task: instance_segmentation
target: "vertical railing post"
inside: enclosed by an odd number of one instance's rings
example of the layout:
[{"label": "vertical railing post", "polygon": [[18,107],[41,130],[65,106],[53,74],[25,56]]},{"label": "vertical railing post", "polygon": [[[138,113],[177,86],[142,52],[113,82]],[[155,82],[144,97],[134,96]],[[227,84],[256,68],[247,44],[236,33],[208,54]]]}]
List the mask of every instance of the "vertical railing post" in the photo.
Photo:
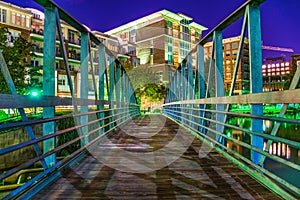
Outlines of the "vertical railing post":
[{"label": "vertical railing post", "polygon": [[[110,115],[111,116],[109,122],[113,122],[114,120],[114,116],[113,118],[114,113],[113,108],[114,110],[114,102],[113,102],[115,99],[115,89],[114,91],[115,85],[115,58],[112,56],[110,56],[109,69],[109,94],[110,108],[109,106],[110,110],[111,108]],[[110,130],[113,126],[113,124],[110,124]]]},{"label": "vertical railing post", "polygon": [[[249,39],[250,73],[250,87],[251,93],[258,93],[262,92],[262,63],[262,51],[261,34],[260,15],[260,11],[259,6],[254,6],[250,5],[246,8],[248,8],[248,31]],[[262,133],[263,131],[263,121],[258,119],[251,119],[251,131]],[[263,150],[263,142],[264,142],[262,137],[252,135],[252,139],[251,142],[252,146],[256,147]],[[263,115],[263,104],[252,104],[251,109],[251,114],[256,115]],[[252,150],[251,157],[252,161],[257,164],[261,158],[261,154],[260,154]]]},{"label": "vertical railing post", "polygon": [[[117,114],[120,112],[119,109],[121,106],[120,107],[121,96],[120,92],[121,86],[121,64],[119,63],[117,63],[116,70],[116,97],[117,107],[116,114]],[[118,119],[121,117],[118,115],[116,117],[116,119]]]},{"label": "vertical railing post", "polygon": [[[200,99],[205,98],[205,73],[204,68],[205,70],[204,63],[204,49],[202,45],[197,45],[197,71],[198,77],[197,75],[198,81],[198,98]],[[201,111],[201,109],[204,109],[204,104],[200,104],[199,107],[200,111],[199,112],[199,116],[203,117],[203,113],[205,112]],[[199,124],[204,126],[203,119],[199,119]],[[203,129],[201,128],[199,128],[199,131]]]},{"label": "vertical railing post", "polygon": [[[80,60],[80,81],[81,79],[80,86],[80,98],[84,99],[88,99],[88,90],[89,92],[88,83],[88,65],[89,55],[88,57],[89,49],[89,43],[88,38],[89,38],[87,33],[82,32],[81,35],[81,41]],[[80,117],[80,123],[82,124],[86,124],[88,121],[88,115],[86,115]],[[80,113],[87,113],[88,111],[88,106],[80,106]],[[89,127],[85,126],[81,128],[81,134],[85,134],[88,133],[88,128]],[[88,138],[87,136],[82,139],[81,145],[88,143]]]},{"label": "vertical railing post", "polygon": [[[182,88],[181,100],[186,100],[186,82],[187,84],[186,75],[186,69],[185,64],[183,61],[181,64],[182,74],[181,78]],[[184,107],[187,105],[183,104],[181,105],[183,112],[182,115],[182,123],[184,124],[186,120],[183,119],[187,116],[184,114],[183,114],[184,112],[185,114],[186,110]]]},{"label": "vertical railing post", "polygon": [[[54,7],[45,7],[44,12],[45,16],[44,27],[44,49],[43,56],[44,54],[43,63],[43,95],[48,96],[55,96],[55,60],[56,38],[56,15]],[[43,124],[43,136],[55,133],[55,122],[49,122]],[[54,149],[56,144],[55,138],[46,140],[43,143],[44,154]],[[55,107],[45,107],[43,110],[43,118],[51,118],[55,116]],[[45,158],[48,167],[53,166],[56,162],[56,155],[52,153],[52,155]]]},{"label": "vertical railing post", "polygon": [[[98,70],[99,78],[98,82],[99,100],[104,100],[104,80],[106,64],[105,55],[105,49],[104,45],[99,45],[98,52]],[[103,111],[104,109],[104,105],[102,104],[100,105],[99,105],[98,109]],[[100,112],[102,113],[99,113],[99,118],[104,118],[104,112]],[[100,126],[103,126],[104,124],[104,120],[101,120],[100,122]],[[101,129],[99,133],[102,134],[104,131],[104,129]]]},{"label": "vertical railing post", "polygon": [[[224,88],[224,77],[223,58],[223,53],[222,36],[222,32],[220,31],[215,31],[214,34],[215,44],[214,42],[215,48],[215,96],[217,97],[221,97],[225,95]],[[216,120],[219,122],[224,122],[224,114],[216,113]],[[216,110],[219,111],[224,111],[224,105],[222,104],[217,104],[216,106]],[[216,124],[216,131],[220,133],[223,131],[223,126],[219,124]],[[216,141],[218,141],[224,144],[224,140],[221,141],[218,139],[223,138],[218,135],[216,137]]]},{"label": "vertical railing post", "polygon": [[[177,96],[177,101],[180,101],[181,99],[181,75],[182,75],[180,71],[180,70],[177,69],[177,87],[176,85],[177,89],[177,94],[178,98]],[[181,105],[179,104],[177,104],[178,109],[177,109],[179,113],[178,114],[178,122],[181,121],[181,115],[180,111],[181,113],[181,107],[180,109]]]},{"label": "vertical railing post", "polygon": [[[188,73],[188,91],[188,99],[190,100],[194,99],[194,88],[195,90],[194,83],[194,78],[192,62],[192,57],[193,56],[189,55],[187,57],[187,64],[186,62]],[[194,122],[193,124],[194,117],[192,116],[193,114],[193,104],[190,104],[189,107],[189,116],[190,124],[189,122],[190,127],[194,128]]]}]

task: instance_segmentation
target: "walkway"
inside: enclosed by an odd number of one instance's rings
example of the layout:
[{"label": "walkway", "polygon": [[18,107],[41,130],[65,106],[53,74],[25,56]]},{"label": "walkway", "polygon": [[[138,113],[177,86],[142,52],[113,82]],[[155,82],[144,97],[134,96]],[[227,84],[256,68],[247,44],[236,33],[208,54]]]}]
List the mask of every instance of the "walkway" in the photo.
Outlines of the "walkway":
[{"label": "walkway", "polygon": [[[148,115],[143,118],[137,120],[129,124],[108,139],[104,139],[91,153],[78,164],[69,169],[65,170],[61,178],[60,178],[39,193],[34,199],[74,199],[78,198],[85,199],[149,199],[265,199],[281,199],[224,158],[218,153],[203,145],[199,140],[193,138],[186,130],[181,128],[174,122],[160,115]],[[202,153],[199,159],[199,149],[208,154]],[[130,130],[138,135],[131,134]],[[180,156],[182,150],[186,151]],[[154,153],[159,151],[159,156]],[[166,124],[162,128],[161,124]],[[155,168],[155,172],[150,170]],[[178,160],[176,156],[180,157]]]}]

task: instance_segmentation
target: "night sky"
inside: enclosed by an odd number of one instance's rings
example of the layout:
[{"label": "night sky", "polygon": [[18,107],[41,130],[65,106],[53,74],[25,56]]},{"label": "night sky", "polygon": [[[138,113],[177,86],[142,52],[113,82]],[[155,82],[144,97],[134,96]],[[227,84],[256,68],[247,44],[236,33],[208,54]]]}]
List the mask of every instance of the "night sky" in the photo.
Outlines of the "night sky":
[{"label": "night sky", "polygon": [[[59,5],[82,23],[86,25],[92,30],[96,30],[104,32],[139,18],[160,10],[166,9],[176,13],[180,12],[193,18],[194,21],[209,28],[209,30],[204,32],[204,35],[232,12],[247,0],[210,0],[206,1],[194,0],[132,0],[128,1],[120,0],[53,0]],[[264,45],[288,48],[294,49],[295,53],[300,53],[300,0],[266,0],[261,7],[262,40]],[[23,7],[31,7],[43,9],[32,0],[3,0]],[[223,38],[240,35],[240,29],[241,19],[231,28],[224,32]],[[264,57],[271,55],[277,56],[285,52],[263,51]]]}]

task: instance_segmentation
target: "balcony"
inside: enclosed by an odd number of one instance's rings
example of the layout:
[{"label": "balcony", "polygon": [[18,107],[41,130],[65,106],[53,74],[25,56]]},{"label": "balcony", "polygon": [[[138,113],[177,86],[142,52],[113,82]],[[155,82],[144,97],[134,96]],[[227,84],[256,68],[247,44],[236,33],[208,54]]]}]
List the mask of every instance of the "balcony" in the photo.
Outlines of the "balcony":
[{"label": "balcony", "polygon": [[41,35],[43,36],[44,34],[44,30],[42,29],[33,29],[32,28],[31,33]]}]

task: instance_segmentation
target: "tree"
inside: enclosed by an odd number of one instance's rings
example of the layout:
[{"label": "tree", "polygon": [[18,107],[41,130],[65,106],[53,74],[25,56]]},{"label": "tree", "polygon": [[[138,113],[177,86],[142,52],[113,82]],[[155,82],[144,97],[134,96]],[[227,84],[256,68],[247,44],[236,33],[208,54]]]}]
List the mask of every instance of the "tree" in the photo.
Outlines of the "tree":
[{"label": "tree", "polygon": [[159,77],[154,73],[152,71],[149,67],[145,66],[141,66],[134,68],[129,61],[124,61],[122,64],[126,71],[134,89],[137,100],[140,105],[143,97],[153,102],[158,102],[163,100],[166,96],[167,89],[166,88],[163,84],[158,83]]},{"label": "tree", "polygon": [[[36,78],[38,74],[38,70],[33,70],[30,68],[30,64],[27,59],[30,57],[31,53],[30,54],[31,44],[27,40],[20,36],[12,40],[10,37],[10,33],[6,27],[0,27],[0,48],[7,64],[8,69],[12,78],[17,91],[20,94],[24,94],[28,93],[28,90],[32,83],[35,83],[32,85],[37,85],[37,81]],[[2,73],[0,73],[0,93],[10,93],[9,89]],[[34,82],[31,82],[30,78],[33,78]],[[28,77],[28,79],[25,78]]]}]

